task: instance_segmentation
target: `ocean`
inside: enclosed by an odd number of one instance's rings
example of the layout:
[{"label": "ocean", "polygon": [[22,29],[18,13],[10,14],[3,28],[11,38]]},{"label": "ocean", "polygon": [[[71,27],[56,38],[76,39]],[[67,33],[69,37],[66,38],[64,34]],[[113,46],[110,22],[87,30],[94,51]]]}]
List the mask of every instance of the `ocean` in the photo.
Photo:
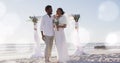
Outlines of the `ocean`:
[{"label": "ocean", "polygon": [[[10,58],[12,56],[13,57],[14,56],[18,56],[15,58],[20,58],[21,56],[21,58],[25,57],[29,57],[33,54],[35,50],[34,51],[35,47],[35,44],[0,44],[0,60],[2,58],[3,59]],[[80,46],[82,47],[84,52],[89,53],[87,52],[92,53],[100,53],[101,51],[102,50],[93,48],[96,46],[104,46],[102,45],[106,46],[104,43],[89,43],[84,46]],[[76,46],[72,44],[68,44],[68,48],[69,54],[70,55],[74,54],[77,49],[77,47]],[[119,50],[120,52],[120,46],[108,46],[106,47],[107,49],[104,49],[105,53],[108,48],[109,49],[113,51],[114,50],[118,51]],[[55,56],[57,55],[57,52],[56,47],[54,44],[52,51],[52,55]],[[44,54],[45,44],[43,43],[41,43],[40,46],[41,53]],[[93,51],[96,50],[98,51]],[[102,51],[103,52],[103,49]]]}]

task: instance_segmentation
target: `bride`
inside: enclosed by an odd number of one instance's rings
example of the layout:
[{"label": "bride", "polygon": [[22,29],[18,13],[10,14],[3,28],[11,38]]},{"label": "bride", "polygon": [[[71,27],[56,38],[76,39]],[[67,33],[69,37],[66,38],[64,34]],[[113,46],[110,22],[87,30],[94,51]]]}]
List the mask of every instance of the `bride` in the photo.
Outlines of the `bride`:
[{"label": "bride", "polygon": [[64,17],[64,12],[62,8],[58,8],[56,12],[56,15],[54,17],[55,31],[55,41],[58,53],[58,62],[61,62],[59,63],[63,62],[62,63],[67,62],[69,57],[68,56],[68,51],[66,41],[65,35],[64,28],[66,28],[67,24],[67,21],[65,15]]}]

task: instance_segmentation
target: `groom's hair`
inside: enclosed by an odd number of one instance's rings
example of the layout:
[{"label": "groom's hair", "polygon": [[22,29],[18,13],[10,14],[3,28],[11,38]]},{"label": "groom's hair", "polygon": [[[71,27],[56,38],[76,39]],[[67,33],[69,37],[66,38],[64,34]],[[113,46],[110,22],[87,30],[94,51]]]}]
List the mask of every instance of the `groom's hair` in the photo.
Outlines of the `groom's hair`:
[{"label": "groom's hair", "polygon": [[53,7],[51,5],[47,5],[45,8],[45,11],[50,10],[48,9]]}]

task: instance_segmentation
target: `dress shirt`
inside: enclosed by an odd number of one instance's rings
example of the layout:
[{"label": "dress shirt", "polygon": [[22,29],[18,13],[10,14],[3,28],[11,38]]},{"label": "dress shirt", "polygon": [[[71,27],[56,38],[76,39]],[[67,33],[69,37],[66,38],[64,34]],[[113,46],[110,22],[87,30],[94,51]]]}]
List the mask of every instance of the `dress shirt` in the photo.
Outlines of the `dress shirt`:
[{"label": "dress shirt", "polygon": [[54,36],[54,32],[53,21],[53,17],[51,17],[48,15],[44,15],[42,18],[41,23],[41,25],[40,28],[42,32],[43,30],[43,34],[47,36]]}]

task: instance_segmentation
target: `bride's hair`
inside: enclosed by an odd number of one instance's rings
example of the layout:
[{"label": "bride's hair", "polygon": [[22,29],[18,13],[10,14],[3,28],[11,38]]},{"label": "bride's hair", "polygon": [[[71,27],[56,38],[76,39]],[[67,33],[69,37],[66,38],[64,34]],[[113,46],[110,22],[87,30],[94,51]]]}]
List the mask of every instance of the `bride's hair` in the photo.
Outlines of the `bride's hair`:
[{"label": "bride's hair", "polygon": [[65,13],[62,8],[58,8],[58,11],[59,9],[62,13],[62,15]]}]

